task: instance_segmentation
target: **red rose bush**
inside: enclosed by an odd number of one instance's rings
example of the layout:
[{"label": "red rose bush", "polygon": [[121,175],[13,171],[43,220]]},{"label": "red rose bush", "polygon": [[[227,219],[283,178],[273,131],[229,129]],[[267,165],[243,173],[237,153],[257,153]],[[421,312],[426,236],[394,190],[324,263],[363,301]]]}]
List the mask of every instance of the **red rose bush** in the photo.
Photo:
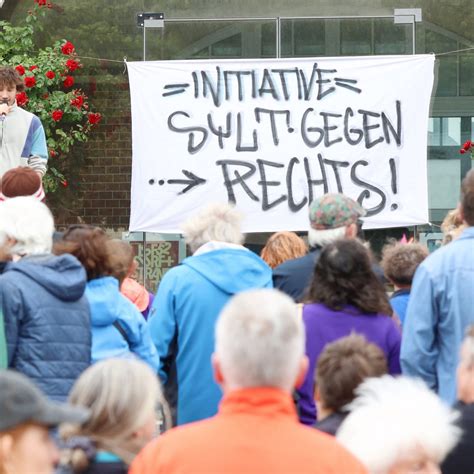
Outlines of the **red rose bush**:
[{"label": "red rose bush", "polygon": [[41,120],[45,130],[49,152],[48,172],[44,179],[44,186],[49,193],[68,185],[68,181],[64,175],[64,160],[76,142],[86,142],[91,132],[101,119],[101,114],[94,111],[83,91],[75,86],[76,82],[74,75],[81,71],[82,65],[73,42],[66,40],[61,40],[41,50],[34,44],[35,32],[42,29],[40,19],[50,11],[52,4],[46,0],[29,0],[33,5],[23,26],[14,26],[5,21],[0,21],[0,30],[2,30],[2,41],[0,41],[0,64],[13,66],[22,78],[25,87],[23,92],[18,93],[16,98],[18,106],[23,107],[37,115]]}]

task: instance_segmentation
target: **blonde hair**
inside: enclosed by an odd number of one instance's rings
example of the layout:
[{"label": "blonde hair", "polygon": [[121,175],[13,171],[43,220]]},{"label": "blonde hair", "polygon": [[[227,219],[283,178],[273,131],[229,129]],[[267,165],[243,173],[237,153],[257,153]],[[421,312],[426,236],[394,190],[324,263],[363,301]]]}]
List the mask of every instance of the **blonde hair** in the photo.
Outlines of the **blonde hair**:
[{"label": "blonde hair", "polygon": [[[66,440],[73,437],[82,436],[89,438],[98,449],[102,449],[112,452],[128,464],[133,460],[143,446],[144,441],[138,439],[134,436],[137,431],[145,425],[160,403],[164,408],[165,416],[169,422],[169,411],[163,396],[157,376],[148,365],[141,361],[134,359],[108,359],[99,362],[90,367],[81,375],[72,388],[68,400],[70,404],[86,407],[91,410],[91,418],[81,426],[65,425],[61,427],[60,433],[62,438]],[[75,472],[79,472],[88,466],[88,459],[84,451],[80,449],[73,449],[68,452],[63,453],[63,462],[70,465]]]},{"label": "blonde hair", "polygon": [[447,244],[459,237],[462,232],[468,227],[463,221],[459,209],[456,208],[448,212],[443,221],[441,225],[441,229],[444,235],[443,240],[443,245]]},{"label": "blonde hair", "polygon": [[273,268],[288,260],[304,256],[307,252],[307,247],[303,239],[293,232],[284,231],[273,234],[268,240],[261,252],[261,258],[272,268]]},{"label": "blonde hair", "polygon": [[182,228],[186,242],[193,253],[201,246],[211,241],[216,241],[235,244],[242,244],[244,240],[240,227],[242,216],[234,207],[228,204],[216,203],[210,205],[195,216],[187,220],[182,226]]}]

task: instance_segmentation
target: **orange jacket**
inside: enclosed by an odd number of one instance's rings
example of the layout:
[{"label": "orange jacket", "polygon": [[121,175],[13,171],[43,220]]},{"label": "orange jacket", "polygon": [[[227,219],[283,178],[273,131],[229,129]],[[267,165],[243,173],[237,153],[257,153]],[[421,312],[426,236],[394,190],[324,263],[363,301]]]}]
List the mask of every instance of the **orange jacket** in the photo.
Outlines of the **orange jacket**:
[{"label": "orange jacket", "polygon": [[316,430],[299,424],[291,397],[287,393],[271,388],[250,388],[232,392],[226,395],[221,402],[218,414],[213,418],[175,428],[145,447],[132,464],[130,474],[185,473],[259,473],[363,474],[367,472],[360,462],[356,459],[332,437]]}]

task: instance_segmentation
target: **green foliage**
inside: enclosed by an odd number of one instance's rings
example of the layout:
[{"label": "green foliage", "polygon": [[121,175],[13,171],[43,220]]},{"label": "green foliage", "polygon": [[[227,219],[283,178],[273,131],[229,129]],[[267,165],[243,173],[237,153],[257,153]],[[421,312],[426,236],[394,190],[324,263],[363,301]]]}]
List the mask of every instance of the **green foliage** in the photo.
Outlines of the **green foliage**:
[{"label": "green foliage", "polygon": [[62,39],[49,46],[39,49],[35,49],[35,33],[42,30],[41,18],[48,14],[48,4],[42,0],[36,0],[22,25],[15,26],[5,21],[0,22],[2,37],[0,44],[0,63],[15,67],[24,80],[25,90],[17,95],[17,104],[34,113],[40,118],[46,133],[49,156],[49,168],[44,180],[44,186],[47,192],[55,192],[61,186],[69,185],[63,172],[65,167],[57,160],[65,160],[75,143],[86,142],[94,126],[101,118],[100,114],[92,112],[86,96],[81,89],[74,88],[74,74],[83,67],[71,42]]}]

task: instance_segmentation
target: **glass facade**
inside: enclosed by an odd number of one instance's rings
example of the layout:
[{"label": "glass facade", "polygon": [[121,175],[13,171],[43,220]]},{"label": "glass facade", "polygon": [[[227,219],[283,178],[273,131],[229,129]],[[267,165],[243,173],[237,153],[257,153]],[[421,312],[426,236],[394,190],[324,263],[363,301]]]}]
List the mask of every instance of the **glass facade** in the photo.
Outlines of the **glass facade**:
[{"label": "glass facade", "polygon": [[[44,20],[44,28],[37,38],[42,45],[56,39],[67,38],[75,44],[80,56],[121,61],[126,57],[131,60],[230,58],[258,58],[319,56],[442,53],[470,48],[474,45],[473,10],[471,0],[294,0],[290,2],[281,0],[182,0],[178,1],[128,0],[56,0]],[[447,211],[456,205],[461,178],[471,166],[470,157],[457,153],[461,144],[474,136],[474,50],[438,56],[429,130],[429,184],[431,221],[439,223]],[[105,121],[91,144],[81,152],[88,156],[81,177],[83,198],[75,213],[94,213],[99,201],[111,206],[118,200],[123,208],[130,196],[125,185],[129,179],[130,155],[129,96],[123,64],[84,58],[81,83],[96,107],[104,109]],[[33,0],[5,0],[0,16],[14,23],[22,21]],[[87,187],[102,170],[107,178],[110,165],[128,177],[123,181],[108,178],[112,187],[90,197],[86,195],[97,191]],[[137,26],[136,15],[141,12],[164,12],[165,28],[142,28]],[[126,226],[128,217],[120,215],[120,210],[105,212],[105,224],[115,227]],[[394,9],[420,9],[421,18],[416,14],[398,17]]]}]

